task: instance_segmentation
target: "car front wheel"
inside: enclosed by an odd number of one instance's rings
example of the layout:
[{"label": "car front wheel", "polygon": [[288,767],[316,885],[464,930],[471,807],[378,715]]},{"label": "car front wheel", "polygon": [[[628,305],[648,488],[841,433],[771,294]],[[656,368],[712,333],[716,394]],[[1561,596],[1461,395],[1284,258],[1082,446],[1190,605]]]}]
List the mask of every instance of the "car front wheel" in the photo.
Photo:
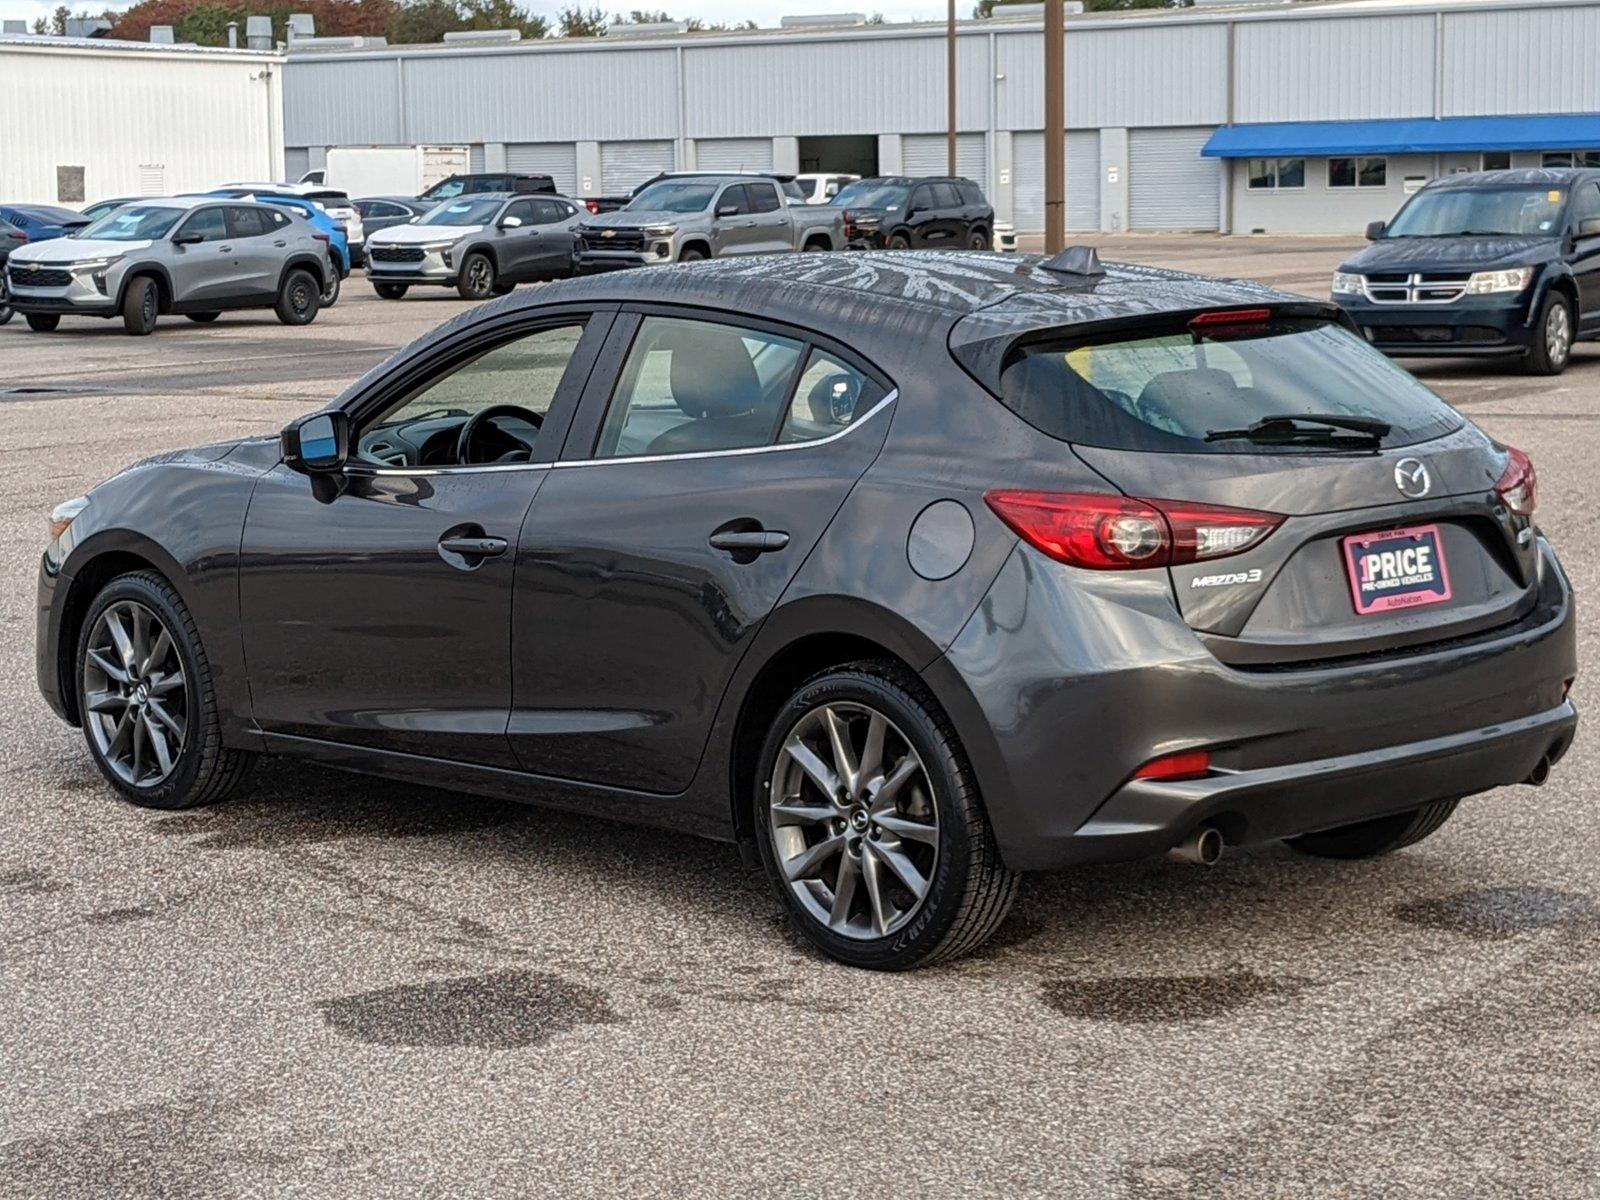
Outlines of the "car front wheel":
[{"label": "car front wheel", "polygon": [[76,653],[79,712],[89,750],[104,777],[129,801],[148,807],[176,810],[219,801],[238,788],[255,756],[223,746],[209,665],[195,623],[181,597],[162,577],[148,571],[116,577],[94,597],[80,632]]},{"label": "car front wheel", "polygon": [[56,330],[60,323],[60,316],[56,314],[27,314],[25,318],[30,329],[37,332],[50,332]]},{"label": "car front wheel", "polygon": [[1574,338],[1574,328],[1571,306],[1564,296],[1553,290],[1545,296],[1534,333],[1534,339],[1524,362],[1531,374],[1553,376],[1564,371],[1569,362]]},{"label": "car front wheel", "polygon": [[155,281],[147,277],[141,277],[132,281],[127,287],[122,306],[122,317],[125,330],[129,335],[146,336],[154,331],[159,313],[159,295]]},{"label": "car front wheel", "polygon": [[1002,923],[1018,891],[1018,877],[1002,864],[969,763],[948,720],[925,685],[901,668],[862,662],[820,675],[795,692],[773,722],[761,757],[756,813],[759,851],[777,895],[804,936],[829,955],[849,965],[880,970],[910,969],[964,954],[985,942]]},{"label": "car front wheel", "polygon": [[488,256],[480,252],[474,252],[466,257],[460,269],[457,290],[463,300],[480,301],[492,296],[496,283],[496,274],[494,266]]},{"label": "car front wheel", "polygon": [[407,294],[408,288],[405,284],[378,282],[373,285],[376,293],[379,297],[388,300],[400,300]]}]

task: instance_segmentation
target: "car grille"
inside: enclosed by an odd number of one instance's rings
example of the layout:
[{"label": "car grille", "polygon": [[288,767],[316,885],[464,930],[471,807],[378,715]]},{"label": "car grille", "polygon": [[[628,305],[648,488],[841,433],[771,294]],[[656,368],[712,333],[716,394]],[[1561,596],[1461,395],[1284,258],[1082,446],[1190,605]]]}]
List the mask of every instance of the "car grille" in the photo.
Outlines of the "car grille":
[{"label": "car grille", "polygon": [[580,236],[580,248],[584,250],[605,251],[609,250],[630,251],[644,250],[645,238],[639,230],[619,230],[611,231],[611,236],[604,236],[598,232],[588,232]]},{"label": "car grille", "polygon": [[56,269],[46,269],[34,270],[11,264],[9,271],[10,283],[13,288],[52,288],[69,286],[72,281],[72,275],[69,271]]},{"label": "car grille", "polygon": [[1406,274],[1377,273],[1366,276],[1367,295],[1374,303],[1439,304],[1455,302],[1464,294],[1470,275],[1461,273],[1416,273]]},{"label": "car grille", "polygon": [[1492,345],[1505,343],[1505,333],[1492,327],[1474,326],[1368,326],[1370,339],[1387,345],[1400,344],[1433,344],[1457,342],[1468,345]]},{"label": "car grille", "polygon": [[402,263],[421,263],[426,253],[419,247],[378,245],[368,247],[367,252],[369,258],[375,262]]}]

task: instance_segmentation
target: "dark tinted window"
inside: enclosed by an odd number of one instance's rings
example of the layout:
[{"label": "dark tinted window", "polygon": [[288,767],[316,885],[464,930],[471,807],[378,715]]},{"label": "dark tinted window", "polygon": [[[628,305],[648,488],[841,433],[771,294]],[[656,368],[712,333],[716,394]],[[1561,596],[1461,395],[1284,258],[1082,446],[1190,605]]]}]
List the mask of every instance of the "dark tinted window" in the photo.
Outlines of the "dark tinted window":
[{"label": "dark tinted window", "polygon": [[725,212],[731,207],[734,215],[744,215],[752,211],[747,188],[743,184],[726,188],[718,199],[717,206],[719,213]]},{"label": "dark tinted window", "polygon": [[942,183],[933,185],[934,204],[941,209],[949,209],[961,207],[963,202],[955,185],[951,183]]},{"label": "dark tinted window", "polygon": [[194,212],[184,223],[178,233],[188,236],[199,235],[202,241],[224,241],[228,236],[224,210],[220,207],[209,207]]},{"label": "dark tinted window", "polygon": [[508,205],[501,219],[503,220],[507,217],[515,217],[525,226],[529,226],[539,223],[533,201],[520,200]]},{"label": "dark tinted window", "polygon": [[231,237],[246,238],[262,236],[272,231],[270,224],[262,210],[245,206],[233,206],[228,209],[228,218]]},{"label": "dark tinted window", "polygon": [[745,186],[749,198],[752,211],[756,213],[771,213],[779,210],[780,202],[776,188],[771,183],[753,183]]},{"label": "dark tinted window", "polygon": [[909,209],[923,211],[936,207],[936,202],[932,187],[925,184],[912,189],[909,200]]},{"label": "dark tinted window", "polygon": [[982,190],[976,183],[968,181],[961,181],[956,185],[964,203],[971,206],[983,207],[986,203]]},{"label": "dark tinted window", "polygon": [[1316,413],[1375,418],[1393,426],[1384,446],[1406,445],[1440,436],[1462,425],[1460,414],[1363,340],[1334,323],[1305,319],[1277,319],[1268,324],[1196,334],[1184,323],[1100,337],[1044,343],[1016,351],[1002,373],[1002,401],[1018,415],[1046,433],[1071,442],[1119,449],[1187,453],[1283,453],[1283,447],[1267,448],[1244,440],[1206,441],[1208,431],[1244,428],[1269,415]]},{"label": "dark tinted window", "polygon": [[1581,221],[1600,218],[1600,183],[1588,183],[1581,186],[1575,193],[1574,198],[1572,220],[1575,227]]},{"label": "dark tinted window", "polygon": [[534,223],[540,225],[547,225],[558,224],[567,217],[568,211],[565,206],[551,200],[540,200],[531,202],[534,214]]}]

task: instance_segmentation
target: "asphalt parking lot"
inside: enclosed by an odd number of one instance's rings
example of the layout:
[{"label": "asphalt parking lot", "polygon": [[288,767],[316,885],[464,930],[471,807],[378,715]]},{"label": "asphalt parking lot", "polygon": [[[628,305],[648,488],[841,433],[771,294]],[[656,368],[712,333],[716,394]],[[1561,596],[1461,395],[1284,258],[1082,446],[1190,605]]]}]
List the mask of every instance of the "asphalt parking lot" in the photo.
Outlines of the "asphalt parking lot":
[{"label": "asphalt parking lot", "polygon": [[[870,975],[825,963],[789,934],[763,879],[723,845],[273,762],[230,804],[168,816],[123,806],[99,780],[79,737],[38,699],[33,676],[34,575],[48,508],[150,452],[271,429],[318,406],[395,348],[466,307],[447,292],[382,303],[354,278],[337,307],[300,332],[252,312],[204,328],[168,318],[145,340],[98,321],[33,335],[19,318],[0,333],[0,731],[0,1196],[803,1196],[1600,1196],[1600,752],[1584,733],[1546,787],[1505,789],[1467,802],[1438,836],[1387,860],[1355,864],[1300,858],[1279,846],[1234,854],[1210,871],[1163,861],[1031,878],[1006,930],[977,957],[908,976]],[[1460,361],[1407,364],[1477,422],[1532,455],[1540,472],[1541,516],[1581,597],[1600,595],[1600,524],[1595,515],[1600,346],[1581,344],[1566,375],[1546,381]],[[1096,238],[1102,255],[1258,278],[1321,297],[1349,239]],[[1600,640],[1584,621],[1576,702],[1587,711],[1600,667]]]}]

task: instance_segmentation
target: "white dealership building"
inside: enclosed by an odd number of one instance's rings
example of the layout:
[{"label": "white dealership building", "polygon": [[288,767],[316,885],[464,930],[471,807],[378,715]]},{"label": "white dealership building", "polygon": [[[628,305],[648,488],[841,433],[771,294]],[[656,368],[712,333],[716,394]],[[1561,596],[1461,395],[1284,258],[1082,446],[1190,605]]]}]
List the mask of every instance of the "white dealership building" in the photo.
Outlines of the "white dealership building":
[{"label": "white dealership building", "polygon": [[213,187],[224,181],[278,176],[283,166],[282,56],[270,53],[84,39],[0,35],[0,203],[54,203],[70,207],[123,196],[157,195]]}]

